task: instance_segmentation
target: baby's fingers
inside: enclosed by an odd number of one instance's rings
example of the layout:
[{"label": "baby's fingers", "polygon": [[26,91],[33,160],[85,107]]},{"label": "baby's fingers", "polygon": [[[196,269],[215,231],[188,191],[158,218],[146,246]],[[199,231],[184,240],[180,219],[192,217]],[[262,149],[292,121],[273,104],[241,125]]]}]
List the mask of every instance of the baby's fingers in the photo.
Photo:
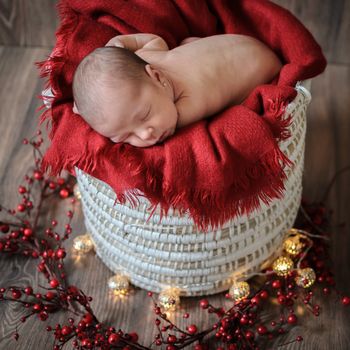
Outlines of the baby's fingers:
[{"label": "baby's fingers", "polygon": [[113,39],[109,40],[105,46],[114,46],[118,47],[125,48],[124,44],[118,39],[112,38]]}]

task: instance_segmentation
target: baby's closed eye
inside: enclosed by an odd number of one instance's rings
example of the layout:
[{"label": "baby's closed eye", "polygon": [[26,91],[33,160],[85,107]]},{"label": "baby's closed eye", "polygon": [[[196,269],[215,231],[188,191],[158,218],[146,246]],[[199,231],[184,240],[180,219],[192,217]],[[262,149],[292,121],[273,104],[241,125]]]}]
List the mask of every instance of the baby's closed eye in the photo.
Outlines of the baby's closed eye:
[{"label": "baby's closed eye", "polygon": [[145,117],[141,119],[141,121],[145,121],[149,119],[151,108],[153,106],[150,105],[149,109]]}]

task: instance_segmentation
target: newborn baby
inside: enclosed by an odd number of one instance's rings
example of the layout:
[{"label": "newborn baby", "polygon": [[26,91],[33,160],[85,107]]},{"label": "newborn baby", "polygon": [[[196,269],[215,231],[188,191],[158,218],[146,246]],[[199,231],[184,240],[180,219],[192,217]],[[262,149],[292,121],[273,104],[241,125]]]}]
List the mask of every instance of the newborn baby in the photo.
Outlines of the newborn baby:
[{"label": "newborn baby", "polygon": [[222,34],[203,38],[191,37],[182,41],[178,47],[170,50],[164,40],[157,35],[140,33],[128,35],[119,35],[111,39],[104,48],[98,48],[84,58],[74,74],[73,85],[74,104],[73,111],[80,114],[94,130],[116,143],[123,142],[138,147],[147,147],[162,142],[173,134],[177,129],[211,116],[232,105],[240,104],[256,86],[271,82],[280,71],[282,64],[274,52],[263,43],[250,36],[231,34]]}]

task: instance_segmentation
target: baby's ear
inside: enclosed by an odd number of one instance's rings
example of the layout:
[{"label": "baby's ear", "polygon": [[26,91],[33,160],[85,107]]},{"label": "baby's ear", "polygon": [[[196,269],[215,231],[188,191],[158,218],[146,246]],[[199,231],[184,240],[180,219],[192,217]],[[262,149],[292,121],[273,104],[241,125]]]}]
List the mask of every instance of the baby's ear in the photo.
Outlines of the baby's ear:
[{"label": "baby's ear", "polygon": [[149,64],[147,64],[144,69],[149,76],[151,78],[155,80],[160,82],[161,78],[161,74],[160,71]]},{"label": "baby's ear", "polygon": [[79,114],[79,112],[75,103],[74,101],[73,108],[73,113],[78,114]]}]

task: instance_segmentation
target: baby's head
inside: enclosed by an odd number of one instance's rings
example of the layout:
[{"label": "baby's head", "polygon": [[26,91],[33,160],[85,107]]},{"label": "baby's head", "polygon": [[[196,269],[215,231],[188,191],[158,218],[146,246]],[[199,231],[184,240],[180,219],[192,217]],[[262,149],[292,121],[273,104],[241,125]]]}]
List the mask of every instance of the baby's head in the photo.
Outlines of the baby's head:
[{"label": "baby's head", "polygon": [[102,135],[109,138],[114,142],[125,142],[138,147],[147,147],[163,140],[175,132],[178,116],[174,98],[173,87],[167,76],[160,70],[152,66],[131,51],[118,47],[104,47],[96,49],[82,60],[76,70],[73,80],[73,93],[75,104],[74,112],[79,113],[92,128]]}]

